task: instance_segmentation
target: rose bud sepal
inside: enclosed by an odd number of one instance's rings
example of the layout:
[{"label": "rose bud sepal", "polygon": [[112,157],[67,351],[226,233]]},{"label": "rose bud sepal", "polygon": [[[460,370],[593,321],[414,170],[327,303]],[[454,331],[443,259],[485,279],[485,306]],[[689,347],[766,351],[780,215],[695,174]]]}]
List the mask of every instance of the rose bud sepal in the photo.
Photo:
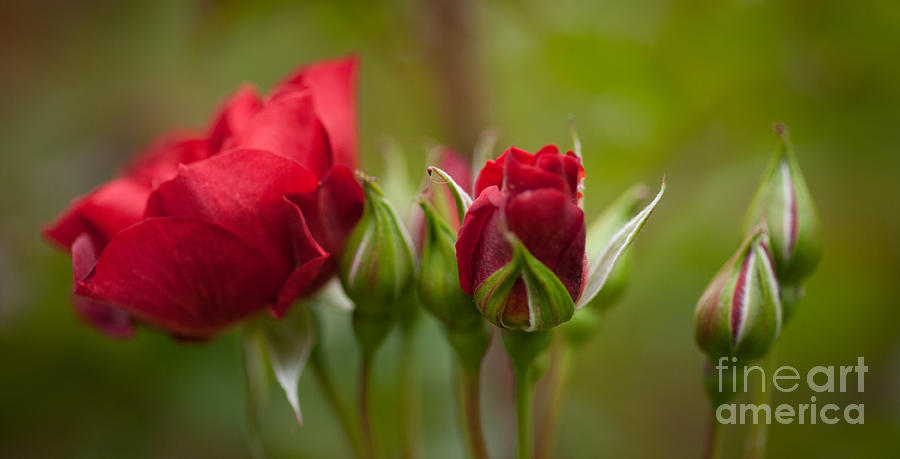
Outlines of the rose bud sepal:
[{"label": "rose bud sepal", "polygon": [[771,249],[779,282],[785,285],[797,285],[814,271],[820,259],[822,250],[822,239],[819,219],[815,206],[798,162],[787,128],[782,124],[776,124],[774,128],[778,136],[775,152],[758,188],[747,215],[746,224],[748,228],[763,222],[768,226],[771,243]]},{"label": "rose bud sepal", "polygon": [[398,308],[409,292],[414,270],[413,250],[410,237],[393,206],[389,203],[380,188],[372,179],[362,176],[365,198],[364,215],[347,240],[339,268],[341,282],[347,295],[354,303],[354,332],[364,352],[373,352],[383,341],[399,313]]},{"label": "rose bud sepal", "polygon": [[770,249],[768,234],[764,226],[757,226],[747,237],[739,249],[716,275],[698,302],[695,312],[695,337],[699,347],[707,353],[711,361],[716,361],[721,357],[737,357],[739,362],[745,362],[765,355],[779,335],[783,317],[778,281],[776,277]]},{"label": "rose bud sepal", "polygon": [[[512,259],[482,282],[476,289],[474,295],[475,304],[484,317],[493,324],[503,329],[520,329],[528,332],[549,329],[571,319],[575,310],[575,305],[567,289],[552,270],[534,257],[520,240],[512,232],[506,232],[505,236],[511,248]],[[527,305],[528,317],[524,324],[507,323],[504,319],[506,309],[512,300],[510,296],[515,293],[514,288],[519,282],[523,282]]]}]

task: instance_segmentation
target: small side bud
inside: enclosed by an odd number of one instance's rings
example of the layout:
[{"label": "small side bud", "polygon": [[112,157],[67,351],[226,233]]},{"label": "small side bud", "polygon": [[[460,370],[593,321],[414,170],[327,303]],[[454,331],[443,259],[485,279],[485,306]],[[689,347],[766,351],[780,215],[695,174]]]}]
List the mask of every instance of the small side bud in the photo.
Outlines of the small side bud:
[{"label": "small side bud", "polygon": [[751,360],[765,355],[780,333],[783,314],[778,283],[775,274],[768,235],[764,227],[760,226],[754,229],[735,254],[716,275],[698,302],[695,312],[695,335],[698,345],[709,355],[711,362],[723,357],[737,357],[740,362]]},{"label": "small side bud", "polygon": [[[396,315],[402,299],[409,292],[414,270],[413,250],[410,236],[394,209],[375,182],[364,176],[365,208],[362,218],[348,239],[340,261],[340,278],[345,291],[356,307],[354,317],[358,338],[364,347],[375,347],[390,328],[391,321]],[[371,322],[363,326],[362,322]]]},{"label": "small side bud", "polygon": [[820,259],[822,248],[820,225],[815,207],[800,168],[786,127],[782,124],[776,124],[775,129],[779,137],[774,155],[758,188],[754,199],[748,212],[746,224],[750,228],[762,222],[768,226],[771,242],[771,249],[779,281],[786,285],[797,285],[814,271]]}]

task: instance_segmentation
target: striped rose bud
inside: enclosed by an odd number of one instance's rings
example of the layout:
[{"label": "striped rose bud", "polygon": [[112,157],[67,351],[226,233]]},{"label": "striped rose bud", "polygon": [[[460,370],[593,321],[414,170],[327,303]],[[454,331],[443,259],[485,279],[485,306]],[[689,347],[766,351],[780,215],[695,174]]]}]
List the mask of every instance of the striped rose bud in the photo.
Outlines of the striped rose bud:
[{"label": "striped rose bud", "polygon": [[758,226],[749,235],[735,254],[716,275],[698,302],[695,312],[695,336],[698,344],[709,356],[711,361],[716,361],[721,357],[737,357],[739,361],[746,361],[763,356],[774,342],[780,331],[782,320],[782,309],[768,233],[764,226]]},{"label": "striped rose bud", "polygon": [[747,228],[752,227],[763,221],[767,226],[770,236],[772,253],[778,279],[785,286],[796,286],[815,270],[821,255],[822,245],[819,221],[815,207],[800,168],[786,126],[777,123],[774,127],[779,137],[774,155],[758,189],[747,216]]}]

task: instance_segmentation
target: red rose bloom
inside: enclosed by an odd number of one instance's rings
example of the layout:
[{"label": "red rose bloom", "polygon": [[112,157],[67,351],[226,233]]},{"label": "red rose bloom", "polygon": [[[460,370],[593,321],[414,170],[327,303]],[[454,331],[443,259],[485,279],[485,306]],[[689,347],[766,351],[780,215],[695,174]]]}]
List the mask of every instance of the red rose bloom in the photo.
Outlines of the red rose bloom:
[{"label": "red rose bloom", "polygon": [[[456,245],[458,266],[461,288],[471,296],[482,282],[512,260],[512,250],[504,232],[512,232],[536,258],[556,274],[574,301],[581,295],[588,269],[585,251],[585,227],[583,210],[578,205],[580,195],[578,187],[585,174],[580,159],[570,151],[562,156],[554,145],[544,147],[534,154],[512,147],[497,159],[488,161],[476,180],[476,199],[468,211],[459,232]],[[512,326],[521,326],[529,321],[528,300],[524,283],[519,279],[506,301],[502,318],[503,323]]]},{"label": "red rose bloom", "polygon": [[120,176],[74,202],[44,233],[49,239],[72,251],[75,310],[100,330],[112,336],[131,336],[135,321],[159,327],[181,337],[205,337],[265,307],[280,317],[297,297],[313,292],[334,273],[336,255],[362,212],[363,192],[351,173],[356,164],[355,86],[357,61],[353,58],[321,62],[301,69],[279,85],[268,98],[262,98],[252,87],[243,86],[226,102],[203,135],[170,135],[147,150]]}]

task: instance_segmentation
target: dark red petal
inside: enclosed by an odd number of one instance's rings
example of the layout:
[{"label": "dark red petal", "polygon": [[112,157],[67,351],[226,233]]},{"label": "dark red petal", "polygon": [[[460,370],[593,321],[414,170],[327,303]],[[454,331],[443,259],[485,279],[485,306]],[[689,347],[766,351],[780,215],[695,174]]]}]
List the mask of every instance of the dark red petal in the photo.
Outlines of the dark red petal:
[{"label": "dark red petal", "polygon": [[554,272],[566,287],[573,299],[577,300],[581,293],[585,267],[585,227],[583,211],[568,198],[564,192],[552,189],[541,189],[523,193],[511,198],[506,206],[506,217],[510,230],[515,233],[534,256]]},{"label": "dark red petal", "polygon": [[475,198],[485,189],[490,186],[502,187],[504,170],[505,165],[508,159],[514,157],[521,163],[530,164],[533,160],[533,155],[525,151],[513,146],[506,150],[501,156],[494,160],[488,160],[476,179],[475,190]]},{"label": "dark red petal", "polygon": [[511,253],[508,244],[500,230],[500,209],[503,205],[505,198],[496,186],[485,188],[474,202],[467,212],[458,234],[456,245],[458,267],[461,289],[471,296],[479,284],[491,274],[508,262],[511,258]]},{"label": "dark red petal", "polygon": [[339,254],[346,238],[351,232],[362,215],[364,196],[362,188],[356,180],[352,172],[346,167],[338,165],[329,172],[315,189],[307,192],[288,193],[286,197],[300,208],[311,233],[328,253]]},{"label": "dark red petal", "polygon": [[284,196],[284,201],[289,213],[289,226],[292,237],[294,268],[281,289],[276,303],[269,309],[276,318],[282,317],[294,300],[316,288],[313,283],[317,278],[322,267],[329,254],[317,243],[310,231],[300,208]]},{"label": "dark red petal", "polygon": [[[529,161],[520,161],[519,155],[514,155],[507,158],[505,162],[503,183],[502,190],[506,193],[514,195],[531,190],[544,189],[554,189],[564,193],[568,193],[568,188],[564,178],[552,171],[545,170],[533,163],[533,156],[529,157]],[[555,158],[561,158],[558,154]]]},{"label": "dark red petal", "polygon": [[317,117],[314,108],[312,95],[309,89],[280,92],[269,99],[265,104],[228,145],[229,148],[256,149],[266,150],[281,156],[295,160],[320,178],[332,167],[332,153],[324,127]]},{"label": "dark red petal", "polygon": [[584,172],[579,158],[573,154],[571,155],[560,155],[554,146],[551,151],[546,147],[536,154],[535,166],[560,177],[566,185],[566,191],[572,201],[577,201],[578,185],[580,181],[584,178]]},{"label": "dark red petal", "polygon": [[252,118],[263,106],[263,101],[255,88],[248,84],[243,84],[237,90],[220,108],[209,129],[208,142],[210,151],[217,152],[221,150],[226,141],[244,128]]},{"label": "dark red petal", "polygon": [[196,217],[164,217],[146,219],[120,232],[104,249],[91,273],[75,285],[75,293],[97,301],[116,305],[128,311],[138,319],[182,336],[201,337],[210,335],[271,303],[276,296],[284,278],[282,274],[272,272],[271,265],[259,251],[245,242],[241,237],[219,225]]},{"label": "dark red petal", "polygon": [[355,55],[347,58],[321,61],[301,69],[287,79],[277,91],[297,85],[309,87],[312,91],[316,111],[327,132],[334,154],[334,163],[344,165],[351,169],[355,169],[357,164],[356,86],[359,62]]},{"label": "dark red petal", "polygon": [[288,210],[281,199],[285,193],[300,191],[312,191],[316,185],[316,179],[310,172],[295,162],[265,151],[240,149],[217,155],[206,160],[182,167],[175,178],[159,186],[149,199],[146,216],[196,216],[214,222],[241,236],[251,245],[259,249],[273,265],[273,269],[288,273],[292,268],[290,255],[292,244],[288,224]]},{"label": "dark red petal", "polygon": [[[72,299],[74,310],[97,330],[112,338],[121,339],[131,338],[135,332],[130,315],[127,311],[77,295],[72,294]],[[85,278],[96,264],[97,256],[96,250],[88,234],[84,233],[77,237],[71,248],[73,267],[73,282],[77,282]]]},{"label": "dark red petal", "polygon": [[150,187],[132,179],[114,179],[88,194],[73,201],[67,210],[43,231],[44,236],[68,250],[82,233],[87,233],[92,239],[94,246],[101,250],[115,234],[126,227],[139,221],[143,216],[147,199],[151,192]]}]

